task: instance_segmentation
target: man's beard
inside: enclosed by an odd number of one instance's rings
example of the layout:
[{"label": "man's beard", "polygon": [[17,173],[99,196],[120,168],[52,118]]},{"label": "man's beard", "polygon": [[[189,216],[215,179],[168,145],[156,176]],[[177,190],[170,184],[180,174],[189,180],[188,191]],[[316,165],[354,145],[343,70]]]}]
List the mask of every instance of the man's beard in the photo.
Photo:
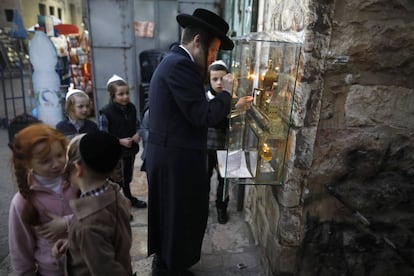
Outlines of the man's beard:
[{"label": "man's beard", "polygon": [[205,85],[209,84],[209,78],[208,69],[209,65],[207,64],[208,62],[208,57],[207,52],[204,48],[203,55],[204,60],[203,65],[199,65],[200,70],[200,74],[202,78],[204,86]]},{"label": "man's beard", "polygon": [[203,70],[202,74],[201,74],[203,81],[203,85],[205,86],[209,85],[209,76],[207,70]]},{"label": "man's beard", "polygon": [[204,65],[198,63],[197,65],[198,65],[199,74],[200,74],[202,81],[203,79],[203,84],[205,85],[209,83],[208,67],[207,65],[206,67],[207,61],[207,57],[205,57],[204,60]]}]

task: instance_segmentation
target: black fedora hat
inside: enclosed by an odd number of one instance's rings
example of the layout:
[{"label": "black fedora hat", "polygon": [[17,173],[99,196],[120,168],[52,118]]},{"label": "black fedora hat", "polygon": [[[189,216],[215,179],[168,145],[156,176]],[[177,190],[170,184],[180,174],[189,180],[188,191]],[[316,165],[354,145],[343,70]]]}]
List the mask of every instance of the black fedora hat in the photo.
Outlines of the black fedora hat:
[{"label": "black fedora hat", "polygon": [[233,50],[234,44],[230,38],[226,35],[229,29],[229,27],[225,20],[216,14],[208,10],[204,9],[196,9],[192,15],[186,14],[181,14],[177,15],[177,22],[184,28],[188,26],[199,27],[204,29],[221,40],[221,49],[226,50]]}]

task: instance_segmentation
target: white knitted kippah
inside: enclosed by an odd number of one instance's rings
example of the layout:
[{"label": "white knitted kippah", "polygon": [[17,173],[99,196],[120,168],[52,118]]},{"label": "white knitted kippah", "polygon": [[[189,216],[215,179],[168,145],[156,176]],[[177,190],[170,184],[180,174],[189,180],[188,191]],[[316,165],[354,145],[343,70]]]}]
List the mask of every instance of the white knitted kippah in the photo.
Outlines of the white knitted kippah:
[{"label": "white knitted kippah", "polygon": [[121,80],[122,81],[126,83],[126,81],[122,78],[119,76],[115,74],[110,78],[109,79],[107,83],[107,86],[109,86],[109,84],[115,81]]},{"label": "white knitted kippah", "polygon": [[72,95],[76,93],[80,93],[86,95],[87,97],[87,94],[83,91],[82,90],[69,88],[69,89],[66,94],[65,98],[66,100]]},{"label": "white knitted kippah", "polygon": [[228,71],[228,68],[224,61],[222,60],[217,60],[213,62],[210,66],[210,67],[214,65],[221,65],[227,69]]}]

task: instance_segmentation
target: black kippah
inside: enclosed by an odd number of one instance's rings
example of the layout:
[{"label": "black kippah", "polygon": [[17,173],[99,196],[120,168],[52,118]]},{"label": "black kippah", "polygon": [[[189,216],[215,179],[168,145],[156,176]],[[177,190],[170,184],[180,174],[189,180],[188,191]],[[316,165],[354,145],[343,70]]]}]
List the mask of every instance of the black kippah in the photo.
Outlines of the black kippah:
[{"label": "black kippah", "polygon": [[88,133],[82,137],[79,143],[79,148],[82,159],[87,166],[94,171],[100,173],[107,173],[112,171],[115,167],[121,156],[121,147],[117,138],[109,133],[101,131],[96,131],[94,132]]}]

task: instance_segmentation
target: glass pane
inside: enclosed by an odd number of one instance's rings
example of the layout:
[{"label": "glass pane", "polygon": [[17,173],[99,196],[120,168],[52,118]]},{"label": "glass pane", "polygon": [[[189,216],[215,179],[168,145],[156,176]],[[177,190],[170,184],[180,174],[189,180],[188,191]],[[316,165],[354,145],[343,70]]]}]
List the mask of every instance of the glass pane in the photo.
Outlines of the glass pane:
[{"label": "glass pane", "polygon": [[254,100],[251,109],[246,112],[235,110],[231,111],[228,133],[228,145],[227,150],[220,153],[219,162],[223,168],[222,174],[227,178],[232,178],[237,180],[232,182],[242,184],[254,184],[277,185],[283,184],[290,154],[289,135],[292,106],[298,73],[301,44],[297,38],[284,33],[277,34],[257,33],[234,39],[235,47],[232,53],[232,71],[236,81],[233,90],[233,95],[237,98],[248,95],[254,96]]}]

